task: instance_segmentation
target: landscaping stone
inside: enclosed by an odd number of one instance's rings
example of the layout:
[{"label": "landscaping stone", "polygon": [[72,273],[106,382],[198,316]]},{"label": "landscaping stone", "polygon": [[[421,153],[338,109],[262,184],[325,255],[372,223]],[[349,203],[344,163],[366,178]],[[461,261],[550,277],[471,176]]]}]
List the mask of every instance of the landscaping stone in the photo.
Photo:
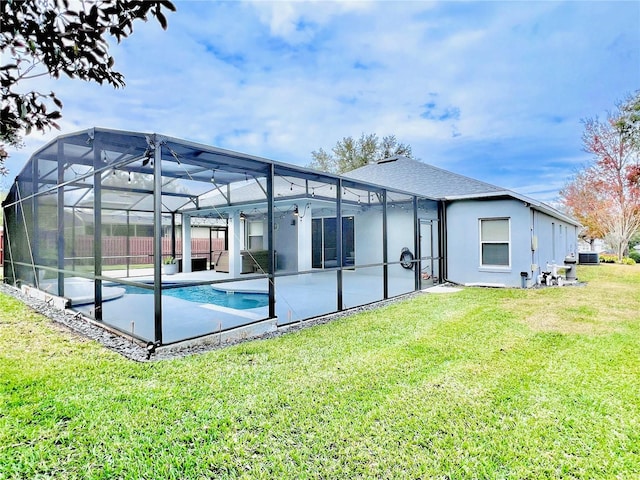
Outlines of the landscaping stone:
[{"label": "landscaping stone", "polygon": [[181,348],[161,347],[156,351],[150,353],[146,346],[138,341],[133,341],[110,331],[96,322],[87,319],[78,313],[70,310],[61,310],[52,306],[44,301],[26,295],[20,290],[7,284],[0,283],[0,292],[4,293],[18,299],[37,312],[45,316],[74,333],[98,342],[107,348],[133,361],[142,362],[179,358],[210,351],[251,340],[273,338],[286,333],[295,331],[312,326],[324,324],[336,319],[382,307],[400,301],[415,297],[424,294],[419,291],[410,293],[394,298],[336,313],[313,318],[305,321],[280,327],[275,331],[255,337],[235,340],[219,344],[188,344]]}]

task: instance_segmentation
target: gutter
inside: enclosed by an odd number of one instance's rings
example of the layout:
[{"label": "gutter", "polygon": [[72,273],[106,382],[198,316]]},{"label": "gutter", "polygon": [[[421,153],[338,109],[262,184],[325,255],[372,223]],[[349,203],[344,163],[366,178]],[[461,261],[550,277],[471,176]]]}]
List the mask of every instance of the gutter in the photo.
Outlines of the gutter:
[{"label": "gutter", "polygon": [[498,191],[475,194],[470,194],[444,197],[444,200],[454,201],[465,200],[471,200],[492,199],[498,197],[505,197],[515,199],[523,202],[526,206],[571,224],[578,227],[582,227],[582,225],[575,219],[561,212],[550,206],[526,196],[517,193],[510,190],[501,190],[503,191]]}]

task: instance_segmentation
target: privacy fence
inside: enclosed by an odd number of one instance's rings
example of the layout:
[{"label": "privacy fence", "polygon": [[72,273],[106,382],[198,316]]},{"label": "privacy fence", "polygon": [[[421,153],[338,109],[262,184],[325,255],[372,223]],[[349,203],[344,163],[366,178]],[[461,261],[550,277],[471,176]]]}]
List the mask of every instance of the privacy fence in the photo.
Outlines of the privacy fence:
[{"label": "privacy fence", "polygon": [[[102,237],[103,265],[144,264],[153,264],[153,237],[138,237],[114,236],[112,237]],[[216,239],[199,238],[191,240],[192,258],[207,258],[211,262],[211,252],[224,250],[225,246],[224,239]],[[73,245],[75,251],[68,252],[67,259],[80,262],[84,259],[93,260],[94,244],[94,237],[87,235],[77,236]],[[171,238],[162,238],[162,245],[163,257],[173,256]],[[176,247],[175,256],[180,257],[182,253],[182,239],[176,239]]]}]

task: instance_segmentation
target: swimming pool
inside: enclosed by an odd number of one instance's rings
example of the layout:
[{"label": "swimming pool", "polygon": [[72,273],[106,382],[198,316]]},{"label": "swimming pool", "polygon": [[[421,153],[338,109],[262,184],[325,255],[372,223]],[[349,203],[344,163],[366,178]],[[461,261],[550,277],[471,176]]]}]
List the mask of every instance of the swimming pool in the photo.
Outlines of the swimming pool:
[{"label": "swimming pool", "polygon": [[[268,295],[261,293],[244,293],[240,292],[232,293],[228,293],[214,288],[210,285],[202,285],[179,288],[163,289],[162,296],[170,296],[196,303],[211,304],[241,310],[263,307],[268,305]],[[153,294],[153,290],[127,285],[122,285],[126,294]]]}]

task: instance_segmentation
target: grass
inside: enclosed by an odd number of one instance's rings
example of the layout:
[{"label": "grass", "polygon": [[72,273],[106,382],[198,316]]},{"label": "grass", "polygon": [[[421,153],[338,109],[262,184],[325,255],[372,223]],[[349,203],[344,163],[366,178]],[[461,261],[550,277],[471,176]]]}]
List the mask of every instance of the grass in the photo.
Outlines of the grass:
[{"label": "grass", "polygon": [[521,290],[471,288],[449,295],[427,295],[269,340],[252,342],[188,358],[144,364],[134,363],[65,331],[8,297],[0,296],[0,478],[602,478],[639,478],[640,470],[640,266],[603,265],[578,268],[579,277],[589,282],[586,287]]}]

